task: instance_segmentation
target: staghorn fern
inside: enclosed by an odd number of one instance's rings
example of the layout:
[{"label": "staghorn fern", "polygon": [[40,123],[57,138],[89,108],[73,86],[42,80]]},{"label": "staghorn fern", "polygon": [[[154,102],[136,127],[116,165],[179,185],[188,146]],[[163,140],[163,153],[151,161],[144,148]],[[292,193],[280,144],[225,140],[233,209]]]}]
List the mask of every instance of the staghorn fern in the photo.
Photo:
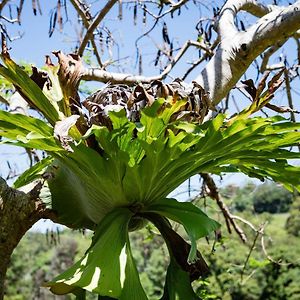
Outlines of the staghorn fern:
[{"label": "staghorn fern", "polygon": [[[183,94],[170,85],[160,84],[160,89],[154,89],[155,83],[149,87],[123,88],[113,86],[121,102],[113,102],[109,110],[104,102],[111,96],[107,89],[87,99],[85,103],[90,115],[85,116],[78,105],[75,109],[64,89],[60,92],[55,68],[50,69],[53,93],[41,89],[5,54],[3,58],[5,66],[0,66],[0,74],[13,83],[31,106],[43,114],[46,121],[27,116],[0,111],[0,134],[3,138],[2,142],[18,146],[43,150],[49,153],[47,157],[21,175],[14,184],[17,189],[41,179],[44,184],[40,196],[58,215],[60,222],[74,228],[88,228],[95,231],[91,245],[82,259],[46,285],[56,294],[73,293],[83,300],[86,289],[103,297],[125,300],[141,300],[147,298],[140,281],[131,250],[128,235],[129,231],[141,228],[147,219],[156,226],[165,240],[170,254],[170,264],[167,271],[164,293],[161,299],[199,299],[191,287],[191,282],[207,273],[208,268],[197,248],[197,240],[217,229],[219,225],[191,203],[182,203],[167,198],[169,193],[191,176],[201,172],[217,174],[224,172],[242,172],[252,177],[273,179],[291,189],[296,188],[300,190],[300,168],[288,164],[288,159],[300,159],[299,154],[286,149],[300,143],[299,123],[291,123],[279,116],[271,118],[247,118],[249,114],[242,113],[233,120],[226,120],[225,115],[220,114],[214,119],[201,124],[208,107],[202,88]],[[182,224],[190,240],[190,245],[172,229],[169,220]],[[196,103],[198,108],[195,112],[191,111]]]}]

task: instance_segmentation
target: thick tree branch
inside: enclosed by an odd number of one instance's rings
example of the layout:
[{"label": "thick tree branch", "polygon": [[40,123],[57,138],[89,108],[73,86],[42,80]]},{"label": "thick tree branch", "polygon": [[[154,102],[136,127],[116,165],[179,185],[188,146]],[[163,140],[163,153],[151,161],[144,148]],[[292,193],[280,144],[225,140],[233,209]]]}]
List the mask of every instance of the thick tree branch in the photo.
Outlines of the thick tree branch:
[{"label": "thick tree branch", "polygon": [[113,6],[118,0],[111,0],[106,3],[106,4],[88,28],[86,33],[81,43],[77,53],[78,55],[82,56],[86,46],[87,45],[89,40],[91,40],[94,31],[103,19]]},{"label": "thick tree branch", "polygon": [[219,20],[217,23],[217,29],[222,38],[232,37],[239,32],[235,24],[235,18],[239,11],[243,10],[248,12],[257,17],[261,17],[268,13],[272,11],[276,6],[266,6],[257,2],[256,0],[240,0],[238,1],[234,0],[230,0],[225,3],[220,13]]},{"label": "thick tree branch", "polygon": [[39,219],[44,218],[55,220],[55,216],[54,212],[46,208],[45,204],[38,198],[39,191],[39,186],[37,186],[32,191],[27,194],[9,187],[4,179],[0,177],[0,300],[2,300],[4,295],[4,282],[5,276],[10,260],[11,255],[21,239],[24,235]]},{"label": "thick tree branch", "polygon": [[90,81],[99,81],[105,83],[109,82],[112,83],[121,83],[129,85],[139,82],[145,83],[149,83],[154,80],[158,80],[162,77],[159,75],[151,77],[129,74],[120,73],[108,72],[98,68],[88,68],[86,69],[85,69],[84,73],[81,79],[83,80]]},{"label": "thick tree branch", "polygon": [[87,68],[83,73],[82,80],[92,81],[90,80],[98,81],[106,83],[108,82],[115,83],[122,83],[130,85],[139,82],[146,83],[150,83],[151,81],[164,79],[185,53],[191,46],[197,47],[206,51],[207,56],[212,55],[212,51],[208,48],[202,43],[196,42],[189,39],[182,47],[176,55],[166,67],[161,74],[154,76],[147,77],[138,75],[119,73],[108,72],[98,68]]},{"label": "thick tree branch", "polygon": [[[214,104],[218,104],[228,93],[234,86],[247,69],[254,59],[262,53],[269,47],[274,44],[285,40],[292,36],[300,27],[300,0],[295,3],[287,7],[275,9],[261,18],[253,25],[244,32],[240,32],[233,28],[232,20],[234,15],[238,10],[243,8],[243,4],[237,7],[236,1],[231,0],[222,8],[229,12],[221,14],[221,19],[226,17],[227,20],[220,23],[228,27],[221,30],[220,44],[214,56],[196,79],[196,80],[210,95],[210,97]],[[248,1],[241,1],[240,2],[245,3]],[[228,32],[223,32],[227,30],[228,28]]]}]

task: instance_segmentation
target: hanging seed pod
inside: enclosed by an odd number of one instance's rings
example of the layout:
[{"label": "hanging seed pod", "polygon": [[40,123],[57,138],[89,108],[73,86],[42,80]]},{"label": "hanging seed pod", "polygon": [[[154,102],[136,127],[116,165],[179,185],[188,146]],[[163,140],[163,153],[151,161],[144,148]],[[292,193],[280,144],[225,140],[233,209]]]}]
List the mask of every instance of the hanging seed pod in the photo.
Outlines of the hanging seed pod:
[{"label": "hanging seed pod", "polygon": [[36,0],[32,0],[32,6],[33,12],[36,17],[37,14],[37,5]]},{"label": "hanging seed pod", "polygon": [[173,42],[171,42],[170,44],[170,48],[169,55],[171,59],[173,56]]},{"label": "hanging seed pod", "polygon": [[68,13],[67,9],[66,0],[63,0],[63,5],[62,5],[64,8],[66,19],[67,21],[68,19]]},{"label": "hanging seed pod", "polygon": [[143,24],[146,25],[147,13],[146,9],[147,11],[147,8],[145,4],[143,6]]},{"label": "hanging seed pod", "polygon": [[52,10],[52,13],[50,17],[49,29],[48,36],[51,37],[55,29],[57,18],[57,14],[56,10],[54,13]]},{"label": "hanging seed pod", "polygon": [[101,53],[103,54],[104,52],[103,38],[103,34],[101,30],[99,33],[99,41]]},{"label": "hanging seed pod", "polygon": [[208,29],[207,36],[207,40],[210,42],[212,35],[212,25],[210,25]]},{"label": "hanging seed pod", "polygon": [[137,23],[137,2],[134,6],[133,15],[134,25],[138,24]]},{"label": "hanging seed pod", "polygon": [[106,38],[106,47],[108,48],[110,45],[110,40],[111,40],[109,32],[108,33],[108,34]]},{"label": "hanging seed pod", "polygon": [[63,28],[63,21],[61,11],[61,2],[62,1],[58,0],[57,5],[57,24],[58,22],[60,32],[62,32]]},{"label": "hanging seed pod", "polygon": [[25,0],[20,0],[19,7],[17,7],[17,15],[19,26],[21,23],[21,15],[23,7],[24,1]]},{"label": "hanging seed pod", "polygon": [[37,9],[40,15],[42,15],[42,12],[39,0],[36,0],[37,5]]},{"label": "hanging seed pod", "polygon": [[143,71],[142,66],[142,56],[140,53],[139,58],[139,75],[142,75]]},{"label": "hanging seed pod", "polygon": [[123,16],[123,7],[122,0],[117,1],[119,2],[119,12],[118,16],[119,20],[122,20]]},{"label": "hanging seed pod", "polygon": [[246,31],[244,24],[241,19],[240,22],[240,23],[242,31]]},{"label": "hanging seed pod", "polygon": [[155,61],[154,66],[157,66],[161,55],[161,50],[159,49],[157,53]]},{"label": "hanging seed pod", "polygon": [[10,19],[13,19],[12,12],[11,5],[9,5],[9,13]]},{"label": "hanging seed pod", "polygon": [[164,42],[165,42],[170,45],[170,40],[169,38],[167,26],[165,22],[164,21],[162,32],[162,34]]}]

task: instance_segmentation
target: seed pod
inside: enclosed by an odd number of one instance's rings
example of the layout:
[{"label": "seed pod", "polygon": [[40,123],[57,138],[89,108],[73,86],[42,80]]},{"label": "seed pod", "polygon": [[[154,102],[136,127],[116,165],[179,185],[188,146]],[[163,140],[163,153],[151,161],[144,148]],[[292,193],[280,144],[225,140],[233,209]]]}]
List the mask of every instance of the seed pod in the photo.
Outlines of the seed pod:
[{"label": "seed pod", "polygon": [[146,13],[147,8],[145,4],[143,6],[143,24],[146,25],[146,21],[147,11]]},{"label": "seed pod", "polygon": [[139,75],[142,75],[143,71],[142,66],[142,56],[140,53],[139,58]]},{"label": "seed pod", "polygon": [[164,42],[167,42],[165,43],[170,44],[170,40],[169,38],[167,26],[165,22],[164,21],[162,32],[162,34]]},{"label": "seed pod", "polygon": [[242,31],[246,31],[244,24],[241,19],[240,22],[240,23]]},{"label": "seed pod", "polygon": [[137,2],[134,6],[133,14],[134,24],[135,26],[137,23]]},{"label": "seed pod", "polygon": [[32,6],[33,12],[36,17],[37,14],[37,7],[36,0],[32,0]]},{"label": "seed pod", "polygon": [[170,45],[170,50],[169,55],[171,59],[173,56],[173,42],[171,42]]},{"label": "seed pod", "polygon": [[157,66],[160,58],[161,52],[160,48],[157,53],[157,55],[155,61],[154,66]]}]

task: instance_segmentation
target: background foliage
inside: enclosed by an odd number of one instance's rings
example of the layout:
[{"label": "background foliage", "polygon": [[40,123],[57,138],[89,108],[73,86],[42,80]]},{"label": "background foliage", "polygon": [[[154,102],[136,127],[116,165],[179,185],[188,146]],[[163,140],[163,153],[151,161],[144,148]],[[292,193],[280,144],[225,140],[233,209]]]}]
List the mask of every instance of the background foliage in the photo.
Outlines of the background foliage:
[{"label": "background foliage", "polygon": [[[194,286],[203,299],[212,299],[235,300],[239,299],[260,300],[266,299],[275,300],[281,299],[295,300],[300,298],[300,288],[295,279],[300,277],[300,264],[299,255],[300,243],[299,196],[292,200],[292,194],[272,183],[267,183],[257,186],[252,183],[248,183],[241,187],[233,185],[227,186],[220,191],[233,212],[239,210],[239,215],[247,219],[257,226],[266,222],[264,241],[269,254],[277,264],[267,259],[258,240],[246,265],[245,264],[255,234],[248,226],[242,226],[249,237],[249,245],[242,244],[236,235],[229,235],[223,226],[222,238],[216,243],[212,234],[207,240],[202,239],[198,246],[204,254],[211,270],[211,274],[206,279],[197,281]],[[8,275],[6,300],[49,299],[72,299],[72,296],[54,296],[45,289],[40,287],[41,283],[49,279],[63,270],[81,256],[89,243],[89,232],[83,233],[65,230],[61,232],[55,231],[49,231],[45,234],[34,232],[28,232],[13,255]],[[155,228],[149,225],[146,229],[131,234],[132,245],[142,283],[151,300],[158,299],[162,292],[163,287],[165,270],[168,264],[168,254],[162,239],[156,235]],[[217,211],[212,200],[208,202],[210,206],[205,208],[211,212]],[[254,204],[259,200],[264,203],[257,212]],[[204,205],[203,198],[199,198],[195,201],[202,209]],[[96,299],[94,295],[89,294],[88,299]],[[278,209],[270,210],[277,205]]]}]

